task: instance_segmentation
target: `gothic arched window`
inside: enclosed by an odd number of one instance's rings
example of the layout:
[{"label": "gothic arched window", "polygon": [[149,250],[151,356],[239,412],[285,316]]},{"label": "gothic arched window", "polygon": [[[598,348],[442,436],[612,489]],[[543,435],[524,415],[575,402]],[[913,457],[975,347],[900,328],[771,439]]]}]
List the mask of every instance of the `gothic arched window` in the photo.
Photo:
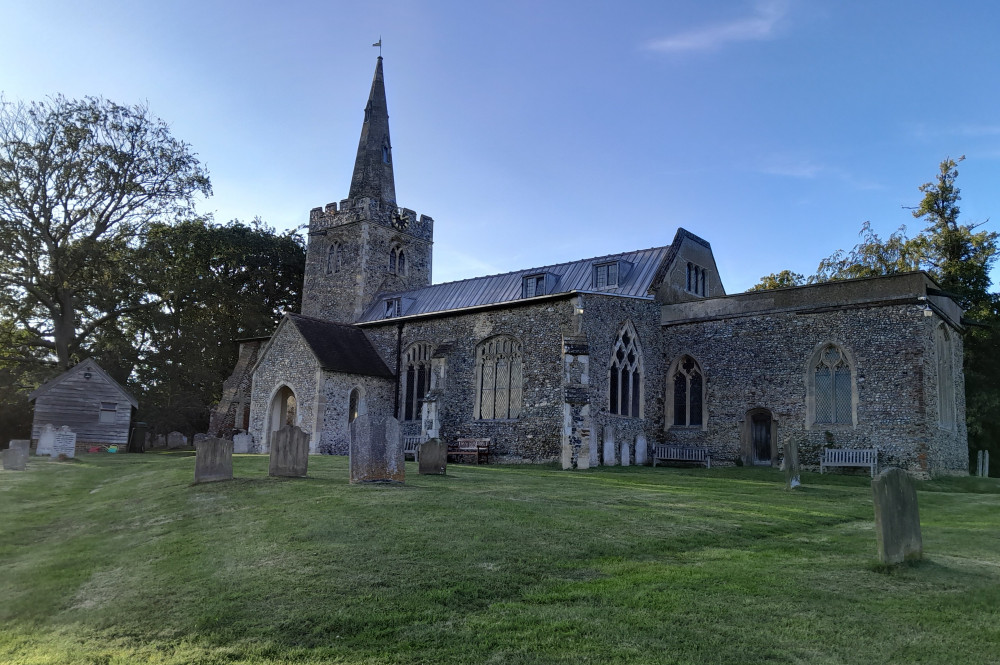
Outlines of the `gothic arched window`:
[{"label": "gothic arched window", "polygon": [[408,348],[403,360],[402,420],[406,421],[419,420],[421,416],[421,401],[430,388],[431,359],[432,349],[431,345],[427,343],[415,343]]},{"label": "gothic arched window", "polygon": [[668,418],[668,422],[674,426],[685,427],[702,427],[704,423],[704,406],[703,402],[705,385],[703,372],[695,359],[688,355],[683,355],[673,365],[673,369],[668,379],[668,390],[672,393],[671,398],[667,400],[668,407],[672,412],[672,418]]},{"label": "gothic arched window", "polygon": [[474,413],[475,419],[517,419],[521,414],[523,373],[522,364],[521,345],[514,337],[498,336],[485,341],[476,348],[476,399]]},{"label": "gothic arched window", "polygon": [[812,411],[812,424],[853,424],[854,420],[852,367],[850,361],[842,348],[835,344],[830,343],[823,346],[813,355],[809,370],[809,376],[811,381]]},{"label": "gothic arched window", "polygon": [[613,348],[609,371],[609,410],[611,414],[633,417],[641,417],[642,397],[642,358],[632,323],[627,323],[620,332]]},{"label": "gothic arched window", "polygon": [[953,366],[953,353],[950,334],[943,323],[936,328],[935,335],[935,350],[937,370],[938,402],[938,428],[949,430],[953,429],[956,422],[955,383]]},{"label": "gothic arched window", "polygon": [[335,242],[329,246],[328,251],[326,271],[329,274],[339,272],[341,267],[341,257],[342,249],[339,242]]},{"label": "gothic arched window", "polygon": [[405,276],[407,267],[404,251],[401,247],[393,247],[390,252],[389,263],[389,272],[396,275]]}]

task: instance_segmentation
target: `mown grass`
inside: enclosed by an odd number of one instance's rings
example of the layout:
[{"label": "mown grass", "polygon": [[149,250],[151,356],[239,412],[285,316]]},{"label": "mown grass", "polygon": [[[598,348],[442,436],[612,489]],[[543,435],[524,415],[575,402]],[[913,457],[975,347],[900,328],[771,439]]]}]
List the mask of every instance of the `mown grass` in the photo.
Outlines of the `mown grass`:
[{"label": "mown grass", "polygon": [[450,467],[447,477],[418,476],[410,463],[405,487],[349,486],[345,458],[312,457],[307,479],[268,479],[266,457],[236,456],[236,481],[192,487],[194,457],[185,454],[89,455],[63,463],[32,458],[28,472],[0,472],[0,663],[1000,663],[1000,482],[989,479],[951,479],[919,483],[925,561],[888,571],[877,565],[868,477],[805,474],[802,490],[785,491],[780,473],[765,469],[611,468],[568,473],[551,467]]}]

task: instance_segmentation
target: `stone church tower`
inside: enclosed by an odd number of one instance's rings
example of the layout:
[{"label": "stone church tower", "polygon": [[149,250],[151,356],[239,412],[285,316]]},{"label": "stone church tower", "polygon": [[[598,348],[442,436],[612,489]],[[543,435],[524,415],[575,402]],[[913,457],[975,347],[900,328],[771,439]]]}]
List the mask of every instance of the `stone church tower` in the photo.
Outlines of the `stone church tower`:
[{"label": "stone church tower", "polygon": [[433,235],[433,219],[405,208],[397,208],[382,60],[379,55],[367,104],[348,199],[311,210],[302,307],[303,315],[344,323],[357,322],[371,307],[385,308],[384,316],[398,316],[405,313],[406,302],[385,296],[430,285]]}]

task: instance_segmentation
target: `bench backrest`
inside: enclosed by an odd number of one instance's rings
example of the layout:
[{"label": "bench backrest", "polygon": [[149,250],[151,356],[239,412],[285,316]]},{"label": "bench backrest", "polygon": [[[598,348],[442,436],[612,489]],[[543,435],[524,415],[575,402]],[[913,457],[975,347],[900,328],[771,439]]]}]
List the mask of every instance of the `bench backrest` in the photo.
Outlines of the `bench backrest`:
[{"label": "bench backrest", "polygon": [[422,441],[421,442],[422,436],[405,436],[403,439],[403,450],[407,453],[412,452],[417,450]]},{"label": "bench backrest", "polygon": [[654,446],[654,454],[656,458],[683,461],[705,461],[708,457],[708,449],[705,447],[699,447],[663,444],[658,444]]},{"label": "bench backrest", "polygon": [[463,449],[485,449],[489,447],[490,442],[490,438],[459,438],[456,442],[458,448]]},{"label": "bench backrest", "polygon": [[829,449],[824,449],[824,463],[827,464],[869,465],[877,462],[878,451],[875,449]]}]

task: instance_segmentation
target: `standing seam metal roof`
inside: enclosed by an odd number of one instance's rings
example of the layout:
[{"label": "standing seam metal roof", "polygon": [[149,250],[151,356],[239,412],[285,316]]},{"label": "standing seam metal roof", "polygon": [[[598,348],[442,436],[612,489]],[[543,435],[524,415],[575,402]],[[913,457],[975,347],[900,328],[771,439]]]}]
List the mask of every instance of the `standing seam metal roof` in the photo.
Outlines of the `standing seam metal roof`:
[{"label": "standing seam metal roof", "polygon": [[[410,316],[526,300],[522,296],[523,277],[545,273],[557,277],[553,288],[545,296],[576,291],[588,291],[649,299],[648,291],[660,265],[671,247],[666,246],[609,255],[599,257],[434,285],[408,291],[381,294],[379,298],[363,315],[358,322],[369,322],[383,320],[385,299],[403,298],[401,316]],[[627,272],[619,275],[618,287],[595,288],[593,266],[614,261],[623,261],[632,265]]]}]

